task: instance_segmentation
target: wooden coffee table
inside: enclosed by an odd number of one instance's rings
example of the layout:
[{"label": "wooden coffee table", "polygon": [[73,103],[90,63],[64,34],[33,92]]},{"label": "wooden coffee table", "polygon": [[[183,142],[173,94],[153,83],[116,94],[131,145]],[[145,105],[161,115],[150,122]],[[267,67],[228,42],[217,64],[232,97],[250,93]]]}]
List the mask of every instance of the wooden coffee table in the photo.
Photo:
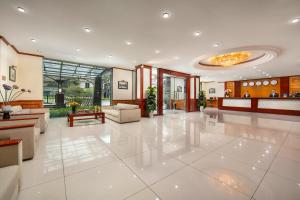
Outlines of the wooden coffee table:
[{"label": "wooden coffee table", "polygon": [[[74,121],[79,120],[97,119],[101,119],[101,122],[104,123],[105,123],[105,113],[103,112],[87,111],[78,111],[74,113],[70,112],[69,111],[68,118],[68,122],[70,127],[73,127],[74,125]],[[89,116],[93,116],[90,118],[85,118]]]}]

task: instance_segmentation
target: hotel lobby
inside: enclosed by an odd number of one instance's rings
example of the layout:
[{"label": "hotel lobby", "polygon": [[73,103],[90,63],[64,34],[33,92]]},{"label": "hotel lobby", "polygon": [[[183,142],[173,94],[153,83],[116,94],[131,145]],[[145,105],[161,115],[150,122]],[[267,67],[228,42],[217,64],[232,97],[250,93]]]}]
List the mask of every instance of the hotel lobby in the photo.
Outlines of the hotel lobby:
[{"label": "hotel lobby", "polygon": [[99,0],[95,1],[63,0],[40,1],[34,0],[0,0],[0,200],[202,200],[300,200],[300,194],[300,31],[300,1],[292,0],[227,0],[160,0]]}]

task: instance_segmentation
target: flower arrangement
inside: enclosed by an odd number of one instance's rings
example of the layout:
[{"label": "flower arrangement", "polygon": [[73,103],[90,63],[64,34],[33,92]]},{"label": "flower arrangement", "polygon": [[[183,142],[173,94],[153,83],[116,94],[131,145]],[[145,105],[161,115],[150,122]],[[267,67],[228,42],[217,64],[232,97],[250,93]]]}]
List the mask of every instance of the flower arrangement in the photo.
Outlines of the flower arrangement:
[{"label": "flower arrangement", "polygon": [[76,107],[80,105],[78,102],[72,101],[67,104],[71,107],[72,110],[72,113],[75,113],[76,111]]},{"label": "flower arrangement", "polygon": [[19,91],[19,87],[16,85],[11,86],[6,84],[3,84],[2,86],[4,90],[4,92],[1,91],[1,89],[0,89],[0,93],[3,104],[2,109],[4,113],[3,118],[5,119],[9,119],[10,117],[9,113],[11,112],[11,108],[10,104],[20,96],[25,93],[31,93],[31,90],[21,89]]},{"label": "flower arrangement", "polygon": [[228,98],[228,96],[229,98],[232,91],[230,89],[226,89],[224,92],[224,96]]},{"label": "flower arrangement", "polygon": [[6,84],[3,84],[2,86],[4,90],[4,94],[0,89],[0,93],[2,100],[2,101],[5,106],[10,105],[11,102],[15,100],[21,95],[27,92],[30,93],[31,93],[31,90],[21,89],[19,91],[19,87],[16,85],[11,86]]},{"label": "flower arrangement", "polygon": [[72,101],[67,104],[71,107],[76,107],[80,105],[78,102]]},{"label": "flower arrangement", "polygon": [[94,111],[97,112],[101,112],[101,106],[96,105],[95,107],[94,105]]}]

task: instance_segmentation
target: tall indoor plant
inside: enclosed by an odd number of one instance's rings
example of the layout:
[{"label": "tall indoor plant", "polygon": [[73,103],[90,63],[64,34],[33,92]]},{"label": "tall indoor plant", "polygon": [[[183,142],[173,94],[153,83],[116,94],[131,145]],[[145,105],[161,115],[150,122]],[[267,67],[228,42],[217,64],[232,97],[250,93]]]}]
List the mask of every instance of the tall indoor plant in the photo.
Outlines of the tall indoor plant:
[{"label": "tall indoor plant", "polygon": [[149,117],[152,118],[153,118],[154,111],[156,110],[156,87],[151,87],[150,85],[147,89],[146,94],[146,111],[149,113]]},{"label": "tall indoor plant", "polygon": [[198,109],[199,107],[201,112],[202,111],[206,108],[206,98],[205,91],[201,90],[199,93],[198,98]]}]

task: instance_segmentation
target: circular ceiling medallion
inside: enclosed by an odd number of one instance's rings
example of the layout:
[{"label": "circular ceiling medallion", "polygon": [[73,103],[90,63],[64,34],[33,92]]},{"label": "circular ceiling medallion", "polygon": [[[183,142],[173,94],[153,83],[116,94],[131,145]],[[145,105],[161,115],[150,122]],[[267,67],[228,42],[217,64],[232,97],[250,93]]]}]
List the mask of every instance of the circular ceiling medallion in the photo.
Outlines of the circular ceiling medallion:
[{"label": "circular ceiling medallion", "polygon": [[255,66],[263,64],[268,62],[275,58],[279,55],[279,50],[273,47],[263,46],[248,46],[244,47],[241,47],[224,50],[218,52],[214,54],[206,55],[201,56],[195,59],[195,64],[193,65],[197,68],[217,70],[215,69],[229,69],[233,67],[251,66]]},{"label": "circular ceiling medallion", "polygon": [[254,86],[254,82],[252,80],[250,83],[249,81],[249,86],[252,86],[250,87]]},{"label": "circular ceiling medallion", "polygon": [[259,86],[263,83],[261,81],[256,81],[256,86]]},{"label": "circular ceiling medallion", "polygon": [[269,83],[271,83],[271,85],[276,85],[277,84],[277,80],[273,80]]}]

